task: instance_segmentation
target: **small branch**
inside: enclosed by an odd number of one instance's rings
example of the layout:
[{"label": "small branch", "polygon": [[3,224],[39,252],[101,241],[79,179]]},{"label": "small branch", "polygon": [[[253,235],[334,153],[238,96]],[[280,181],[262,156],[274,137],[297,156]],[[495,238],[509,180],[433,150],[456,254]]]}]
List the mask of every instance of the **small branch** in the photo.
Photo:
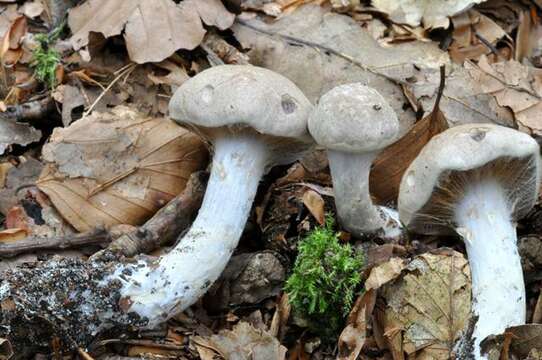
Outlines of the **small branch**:
[{"label": "small branch", "polygon": [[89,245],[106,243],[110,241],[109,233],[103,229],[97,229],[92,232],[69,236],[45,238],[43,237],[28,237],[19,241],[8,243],[4,243],[0,244],[0,257],[12,257],[22,253],[27,253],[42,250],[53,250],[73,248]]},{"label": "small branch", "polygon": [[216,34],[209,32],[206,36],[201,46],[208,54],[208,55],[214,57],[218,57],[223,63],[228,64],[245,65],[249,64],[249,57],[227,42]]},{"label": "small branch", "polygon": [[6,118],[11,119],[17,121],[25,121],[40,120],[45,118],[47,114],[54,110],[54,103],[53,99],[49,96],[45,96],[45,97],[35,100],[20,104],[8,106],[5,112],[0,113],[0,118]]},{"label": "small branch", "polygon": [[[191,175],[184,191],[159,210],[154,216],[138,229],[123,235],[116,239],[110,244],[108,249],[115,252],[119,252],[126,256],[133,256],[140,253],[147,253],[158,248],[163,245],[173,242],[179,235],[183,231],[190,225],[202,201],[206,181],[204,172],[198,172]],[[92,256],[99,257],[104,252],[100,252]]]}]

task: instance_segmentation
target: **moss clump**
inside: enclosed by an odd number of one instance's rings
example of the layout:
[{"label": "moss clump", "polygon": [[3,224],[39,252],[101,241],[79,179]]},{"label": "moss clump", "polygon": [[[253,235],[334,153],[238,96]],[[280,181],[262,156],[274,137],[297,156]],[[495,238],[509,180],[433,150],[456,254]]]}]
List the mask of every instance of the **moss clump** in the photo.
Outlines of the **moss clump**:
[{"label": "moss clump", "polygon": [[338,235],[333,229],[333,219],[329,216],[324,226],[314,230],[298,244],[299,253],[295,263],[293,271],[286,283],[285,290],[289,297],[289,301],[295,313],[308,321],[313,331],[326,337],[332,337],[336,336],[344,324],[345,319],[351,309],[357,290],[361,282],[361,271],[363,264],[363,254],[356,254],[349,244],[339,244]]},{"label": "moss clump", "polygon": [[57,67],[60,62],[60,54],[54,49],[52,47],[53,42],[58,39],[63,28],[63,24],[48,34],[39,34],[34,37],[39,44],[33,51],[31,65],[34,70],[35,78],[47,85],[51,90],[56,86],[56,71]]}]

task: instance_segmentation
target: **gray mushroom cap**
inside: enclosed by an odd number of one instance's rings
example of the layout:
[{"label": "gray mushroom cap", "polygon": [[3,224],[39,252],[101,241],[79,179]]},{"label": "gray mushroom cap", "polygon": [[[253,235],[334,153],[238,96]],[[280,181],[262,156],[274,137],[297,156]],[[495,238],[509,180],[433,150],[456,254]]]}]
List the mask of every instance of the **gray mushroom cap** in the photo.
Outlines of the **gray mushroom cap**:
[{"label": "gray mushroom cap", "polygon": [[238,132],[248,128],[262,134],[283,138],[308,139],[307,120],[312,107],[310,102],[296,85],[281,75],[263,68],[247,65],[222,65],[207,69],[183,83],[175,93],[169,104],[170,117],[180,124],[194,128],[209,138],[223,131]]},{"label": "gray mushroom cap", "polygon": [[421,233],[430,234],[449,233],[449,222],[453,220],[453,210],[457,201],[463,194],[464,188],[474,181],[479,181],[489,177],[498,181],[504,189],[510,202],[513,217],[518,219],[524,216],[534,205],[538,197],[540,178],[540,162],[539,145],[531,136],[513,129],[493,124],[467,124],[451,128],[432,138],[406,170],[401,182],[398,203],[398,207],[401,221],[412,230]]},{"label": "gray mushroom cap", "polygon": [[371,152],[385,147],[396,141],[399,134],[399,122],[393,109],[382,96],[373,88],[357,83],[352,83],[335,87],[321,97],[317,105],[312,112],[309,118],[308,126],[311,134],[317,143],[331,150],[353,153]]}]

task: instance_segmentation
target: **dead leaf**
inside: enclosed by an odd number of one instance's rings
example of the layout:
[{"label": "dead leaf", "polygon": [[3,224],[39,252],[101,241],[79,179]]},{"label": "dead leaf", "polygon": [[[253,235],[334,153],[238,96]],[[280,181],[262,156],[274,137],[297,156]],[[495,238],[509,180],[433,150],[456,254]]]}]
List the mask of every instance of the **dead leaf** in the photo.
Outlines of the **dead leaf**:
[{"label": "dead leaf", "polygon": [[0,156],[13,145],[20,145],[25,146],[29,144],[40,140],[41,136],[41,131],[34,128],[26,124],[20,123],[7,119],[0,118]]},{"label": "dead leaf", "polygon": [[155,65],[160,68],[169,71],[169,74],[162,76],[157,76],[153,74],[148,74],[149,79],[156,85],[163,84],[173,86],[172,90],[174,91],[177,87],[183,84],[189,77],[185,69],[179,66],[171,61],[166,60],[156,64]]},{"label": "dead leaf", "polygon": [[475,4],[478,4],[486,0],[421,0],[417,1],[405,0],[373,0],[372,5],[381,11],[387,14],[395,22],[403,24],[407,24],[413,27],[423,24],[426,29],[443,28],[448,28],[449,24],[449,17],[457,14],[468,9]]},{"label": "dead leaf", "polygon": [[280,340],[286,331],[286,325],[290,316],[291,306],[289,302],[287,293],[283,293],[280,299],[277,303],[275,312],[272,319],[269,331],[270,335],[276,337]]},{"label": "dead leaf", "polygon": [[20,60],[23,55],[22,40],[27,31],[27,21],[25,16],[19,16],[13,20],[3,37],[0,52],[0,57],[4,66],[9,68],[16,64]]},{"label": "dead leaf", "polygon": [[488,43],[496,48],[497,42],[501,39],[507,36],[506,32],[496,23],[491,19],[475,10],[469,10],[469,11],[453,17],[452,22],[454,26],[453,35],[453,41],[448,50],[453,61],[461,65],[466,59],[476,60],[482,55],[489,55],[493,50],[486,44]]},{"label": "dead leaf", "polygon": [[489,94],[493,97],[498,105],[502,108],[510,109],[513,113],[518,126],[536,135],[542,135],[542,122],[539,115],[542,110],[542,69],[538,69],[524,65],[514,60],[489,64],[486,58],[483,55],[477,65],[470,63],[465,64],[467,70],[472,78],[478,83],[482,93]]},{"label": "dead leaf", "polygon": [[367,327],[371,317],[376,301],[376,296],[377,292],[374,290],[370,290],[358,297],[348,317],[346,326],[340,335],[338,342],[339,355],[338,355],[337,359],[342,360],[356,360],[367,338]]},{"label": "dead leaf", "polygon": [[28,231],[24,229],[20,228],[12,228],[1,231],[0,232],[0,243],[10,243],[15,242],[24,238],[28,236]]},{"label": "dead leaf", "polygon": [[56,98],[54,99],[62,103],[62,114],[61,112],[63,126],[66,127],[71,124],[73,120],[72,115],[73,110],[79,107],[86,105],[86,101],[79,88],[71,85],[59,85],[55,90],[56,93],[61,93],[61,101]]},{"label": "dead leaf", "polygon": [[[38,160],[30,157],[18,157],[20,163],[16,166],[9,167],[6,174],[4,188],[0,190],[0,213],[5,214],[14,206],[18,203],[17,190],[20,186],[33,184],[38,178],[43,166]],[[19,195],[23,195],[24,191],[21,191]]]},{"label": "dead leaf", "polygon": [[505,358],[517,358],[524,359],[528,357],[534,350],[538,351],[542,351],[542,324],[526,324],[507,328],[504,334],[488,337],[481,342],[482,353],[487,353],[490,360],[498,360],[504,352],[509,352],[512,356]]},{"label": "dead leaf", "polygon": [[213,351],[218,355],[225,359],[232,360],[249,360],[254,359],[281,360],[285,359],[287,349],[280,344],[278,340],[262,330],[257,330],[249,324],[245,322],[240,322],[234,326],[232,330],[222,330],[219,334],[208,337],[196,336],[190,340],[195,344]]},{"label": "dead leaf", "polygon": [[[454,344],[461,336],[467,325],[470,316],[471,304],[470,272],[467,261],[461,253],[453,251],[448,254],[434,254],[426,253],[415,258],[407,265],[398,279],[385,285],[380,288],[380,293],[387,302],[387,306],[384,310],[384,333],[394,348],[402,348],[409,358],[444,360],[452,358]],[[397,354],[394,359],[403,358],[402,354]],[[402,338],[401,345],[396,341]]]},{"label": "dead leaf", "polygon": [[39,16],[44,12],[44,8],[43,3],[41,0],[34,0],[32,1],[28,1],[23,4],[22,9],[21,9],[24,15],[29,18],[35,18]]},{"label": "dead leaf", "polygon": [[303,195],[303,203],[313,216],[320,225],[323,225],[325,221],[325,211],[324,209],[325,203],[321,195],[315,191],[311,190],[307,190]]},{"label": "dead leaf", "polygon": [[378,289],[385,284],[395,279],[399,276],[406,265],[405,260],[395,257],[384,263],[377,266],[372,269],[368,278],[365,282],[365,289],[367,290]]},{"label": "dead leaf", "polygon": [[195,7],[201,19],[206,25],[210,26],[214,26],[221,30],[225,30],[229,28],[234,23],[235,15],[227,11],[226,9],[220,0],[185,0],[184,2],[186,6],[191,7]]},{"label": "dead leaf", "polygon": [[[425,42],[409,42],[386,48],[381,47],[374,39],[349,16],[332,13],[322,7],[314,5],[300,6],[296,11],[269,24],[259,19],[238,19],[232,28],[236,37],[243,47],[250,49],[249,56],[253,64],[265,67],[282,74],[294,82],[312,102],[316,102],[323,93],[338,85],[354,82],[360,82],[376,89],[387,99],[399,117],[403,134],[415,122],[415,116],[411,109],[404,106],[406,101],[400,83],[406,83],[408,78],[416,78],[416,74],[426,68],[436,68],[449,62],[448,55],[433,44]],[[435,93],[439,83],[430,86]]]},{"label": "dead leaf", "polygon": [[66,220],[79,231],[87,231],[101,225],[108,227],[120,223],[138,225],[154,214],[157,210],[183,190],[190,174],[205,167],[207,154],[203,144],[199,138],[169,120],[160,118],[148,118],[129,108],[120,106],[107,113],[96,113],[75,122],[67,128],[56,128],[48,144],[43,147],[43,158],[48,163],[36,184],[42,191],[48,195],[54,205]]},{"label": "dead leaf", "polygon": [[[440,95],[436,101],[432,112],[427,116],[415,124],[401,139],[389,146],[382,152],[377,157],[374,162],[370,174],[370,184],[371,194],[377,198],[380,203],[386,204],[397,200],[401,180],[404,173],[410,164],[417,156],[425,145],[430,141],[432,137],[440,133],[448,128],[448,124],[439,107]],[[442,94],[444,87],[445,72],[444,67],[441,70],[441,82],[439,94]]]},{"label": "dead leaf", "polygon": [[130,58],[137,63],[158,62],[167,58],[179,49],[185,49],[192,50],[200,44],[205,33],[200,17],[207,23],[224,29],[233,23],[233,16],[216,0],[185,1],[177,4],[171,0],[157,0],[153,1],[139,0],[90,0],[70,10],[68,22],[73,34],[70,41],[76,51],[89,43],[89,32],[95,32],[102,33],[106,38],[123,33]]}]

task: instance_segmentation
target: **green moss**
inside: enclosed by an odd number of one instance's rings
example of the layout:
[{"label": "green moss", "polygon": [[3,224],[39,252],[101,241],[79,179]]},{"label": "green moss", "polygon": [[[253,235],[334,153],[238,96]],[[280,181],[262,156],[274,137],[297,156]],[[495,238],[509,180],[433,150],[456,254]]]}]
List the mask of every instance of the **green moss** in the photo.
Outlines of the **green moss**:
[{"label": "green moss", "polygon": [[337,335],[344,325],[345,319],[351,309],[356,293],[361,282],[361,272],[363,264],[363,254],[356,254],[349,244],[339,244],[338,235],[333,229],[333,219],[328,216],[325,226],[315,229],[305,238],[300,241],[298,245],[299,252],[291,275],[286,282],[285,290],[288,294],[293,311],[298,315],[308,321],[313,331],[326,337],[332,337]]},{"label": "green moss", "polygon": [[33,68],[36,79],[46,84],[52,90],[56,84],[56,71],[57,67],[60,62],[60,55],[51,45],[58,39],[63,28],[63,24],[48,34],[39,34],[34,37],[40,45],[37,48],[33,50],[31,65]]}]

